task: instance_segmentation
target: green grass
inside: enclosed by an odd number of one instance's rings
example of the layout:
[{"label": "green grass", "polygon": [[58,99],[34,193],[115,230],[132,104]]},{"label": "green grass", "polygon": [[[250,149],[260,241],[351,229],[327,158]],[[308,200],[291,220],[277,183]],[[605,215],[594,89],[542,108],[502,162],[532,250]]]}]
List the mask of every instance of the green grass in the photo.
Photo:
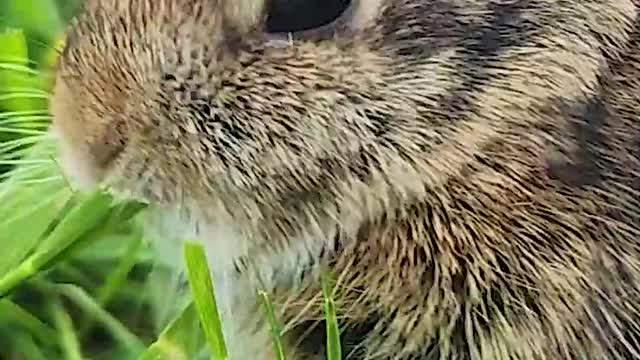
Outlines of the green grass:
[{"label": "green grass", "polygon": [[214,289],[204,249],[200,244],[193,242],[189,242],[185,244],[185,249],[184,253],[187,272],[194,299],[195,306],[198,312],[203,329],[212,354],[212,359],[223,360],[227,360],[228,356],[216,302]]},{"label": "green grass", "polygon": [[[3,252],[0,262],[0,359],[127,360],[226,359],[227,355],[216,306],[214,288],[204,251],[197,243],[186,242],[184,252],[189,288],[184,290],[180,285],[179,274],[157,261],[142,235],[141,222],[146,210],[141,204],[117,199],[99,189],[88,194],[73,190],[60,170],[57,160],[58,148],[47,132],[50,121],[47,105],[52,83],[51,69],[57,54],[55,47],[78,2],[69,0],[2,0],[0,4],[0,242]],[[341,359],[339,336],[330,282],[324,281],[328,360]],[[273,347],[266,348],[264,352],[275,352],[277,360],[285,358],[281,337],[282,333],[273,305],[265,292],[256,290],[271,328]]]}]

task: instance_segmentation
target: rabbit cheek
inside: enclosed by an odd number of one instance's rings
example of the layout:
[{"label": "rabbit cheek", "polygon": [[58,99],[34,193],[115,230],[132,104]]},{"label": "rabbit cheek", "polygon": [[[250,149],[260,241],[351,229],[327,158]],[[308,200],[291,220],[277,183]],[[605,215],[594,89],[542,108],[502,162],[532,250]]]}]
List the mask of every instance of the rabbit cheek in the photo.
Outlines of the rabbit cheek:
[{"label": "rabbit cheek", "polygon": [[99,173],[95,167],[91,165],[93,161],[85,147],[71,144],[67,141],[65,141],[64,136],[58,136],[60,148],[60,158],[62,167],[65,174],[69,177],[73,184],[81,189],[90,189],[96,186],[100,177]]},{"label": "rabbit cheek", "polygon": [[79,115],[70,102],[73,98],[62,81],[57,81],[51,101],[50,107],[53,117],[52,126],[51,130],[59,145],[61,166],[63,171],[75,185],[81,188],[90,188],[95,186],[98,181],[99,175],[88,146],[83,139],[86,138],[83,133],[87,132],[86,126],[80,122]]}]

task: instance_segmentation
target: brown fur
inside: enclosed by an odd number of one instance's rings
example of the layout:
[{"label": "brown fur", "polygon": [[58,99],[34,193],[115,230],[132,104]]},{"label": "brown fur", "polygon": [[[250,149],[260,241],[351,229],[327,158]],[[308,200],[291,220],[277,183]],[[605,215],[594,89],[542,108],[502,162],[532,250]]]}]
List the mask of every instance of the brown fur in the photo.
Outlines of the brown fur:
[{"label": "brown fur", "polygon": [[[108,181],[113,188],[185,216],[198,229],[212,223],[228,225],[248,241],[229,253],[237,279],[254,279],[254,269],[276,301],[286,328],[287,344],[302,360],[323,349],[312,327],[322,315],[317,273],[326,266],[338,279],[335,295],[343,330],[345,351],[355,359],[640,359],[640,201],[640,119],[639,2],[627,0],[356,0],[351,11],[332,28],[280,37],[262,32],[266,8],[261,1],[203,0],[94,0],[70,28],[69,44],[62,59],[52,107],[70,169],[90,182]],[[203,230],[195,230],[215,251],[218,239]],[[260,314],[250,302],[243,315],[252,319]],[[248,326],[250,337],[265,329]]]}]

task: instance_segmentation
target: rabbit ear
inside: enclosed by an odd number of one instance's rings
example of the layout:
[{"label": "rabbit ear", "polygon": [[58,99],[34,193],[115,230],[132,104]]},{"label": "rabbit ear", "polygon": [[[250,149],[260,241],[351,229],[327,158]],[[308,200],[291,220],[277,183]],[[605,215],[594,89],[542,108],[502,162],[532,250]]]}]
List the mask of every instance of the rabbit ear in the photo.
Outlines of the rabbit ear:
[{"label": "rabbit ear", "polygon": [[222,4],[225,20],[225,24],[232,27],[236,30],[242,32],[248,32],[256,28],[262,23],[265,16],[265,10],[267,6],[267,0],[217,0]]}]

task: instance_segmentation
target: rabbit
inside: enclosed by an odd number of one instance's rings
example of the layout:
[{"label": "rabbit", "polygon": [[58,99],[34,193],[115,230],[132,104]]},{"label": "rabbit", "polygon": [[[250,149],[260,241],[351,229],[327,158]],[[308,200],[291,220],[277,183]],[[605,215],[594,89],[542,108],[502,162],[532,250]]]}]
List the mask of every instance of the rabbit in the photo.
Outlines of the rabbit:
[{"label": "rabbit", "polygon": [[[84,190],[102,186],[152,207],[145,232],[154,243],[180,244],[181,239],[197,239],[206,246],[230,359],[275,359],[269,327],[257,291],[264,291],[275,305],[287,359],[325,359],[322,278],[331,278],[344,359],[385,359],[640,359],[640,46],[638,0],[89,0],[68,27],[67,44],[55,68],[56,79],[51,101],[52,129],[57,134],[64,170]],[[178,264],[181,256],[167,252]]]}]

